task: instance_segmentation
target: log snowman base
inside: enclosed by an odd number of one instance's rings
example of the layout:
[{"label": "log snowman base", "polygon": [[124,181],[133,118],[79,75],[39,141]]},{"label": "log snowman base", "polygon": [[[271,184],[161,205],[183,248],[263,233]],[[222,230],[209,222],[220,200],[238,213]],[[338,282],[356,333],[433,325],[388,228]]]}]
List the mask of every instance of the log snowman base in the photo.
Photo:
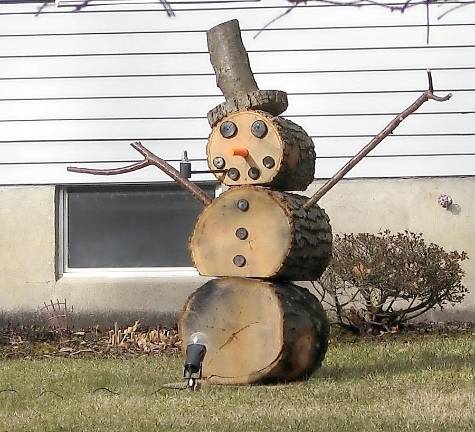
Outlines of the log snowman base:
[{"label": "log snowman base", "polygon": [[185,305],[179,324],[179,332],[182,340],[187,340],[193,333],[200,331],[207,335],[209,343],[203,366],[203,376],[210,384],[257,384],[290,381],[308,378],[321,364],[326,352],[328,343],[329,325],[325,312],[317,300],[308,290],[288,282],[274,282],[242,278],[221,278],[209,281],[190,296]]}]

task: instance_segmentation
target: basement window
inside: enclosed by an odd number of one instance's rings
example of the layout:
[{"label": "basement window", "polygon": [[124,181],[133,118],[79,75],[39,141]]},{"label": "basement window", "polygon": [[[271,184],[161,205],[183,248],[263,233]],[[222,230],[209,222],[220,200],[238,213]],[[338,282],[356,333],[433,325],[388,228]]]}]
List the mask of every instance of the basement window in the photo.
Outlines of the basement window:
[{"label": "basement window", "polygon": [[[149,273],[168,275],[197,275],[196,270],[192,266],[188,248],[188,240],[198,216],[203,207],[191,194],[183,190],[174,183],[164,183],[156,185],[125,185],[77,186],[65,187],[60,190],[58,203],[59,239],[59,275],[68,273],[97,275],[99,273]],[[215,197],[216,183],[199,184],[211,197]]]}]

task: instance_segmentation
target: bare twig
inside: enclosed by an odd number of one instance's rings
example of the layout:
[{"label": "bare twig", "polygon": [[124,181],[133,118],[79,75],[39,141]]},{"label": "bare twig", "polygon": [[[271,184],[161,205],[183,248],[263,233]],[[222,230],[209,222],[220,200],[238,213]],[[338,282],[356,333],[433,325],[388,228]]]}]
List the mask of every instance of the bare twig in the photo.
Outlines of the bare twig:
[{"label": "bare twig", "polygon": [[[398,12],[403,13],[408,9],[416,6],[425,5],[426,9],[426,38],[427,44],[429,44],[430,34],[430,6],[436,4],[439,6],[446,4],[446,0],[407,0],[402,4],[383,3],[376,0],[352,0],[348,1],[336,0],[287,0],[287,3],[292,3],[285,11],[268,22],[254,35],[254,39],[258,37],[265,29],[291,12],[298,6],[311,2],[323,5],[338,6],[343,6],[360,8],[366,6],[375,6],[387,9],[391,12]],[[449,14],[455,10],[468,5],[474,4],[475,0],[469,0],[450,8],[438,17],[438,20]]]},{"label": "bare twig", "polygon": [[175,15],[175,13],[168,1],[164,0],[159,0],[166,12],[168,17],[174,17]]},{"label": "bare twig", "polygon": [[447,15],[456,10],[466,6],[472,5],[475,2],[473,1],[466,1],[450,8],[446,11],[437,17],[437,20],[441,20],[443,18]]},{"label": "bare twig", "polygon": [[453,94],[450,93],[442,97],[434,95],[432,76],[430,70],[427,71],[428,76],[429,88],[420,95],[413,103],[397,116],[361,150],[349,161],[329,180],[304,204],[303,208],[308,209],[314,205],[348,173],[352,169],[371,151],[385,138],[393,132],[405,118],[420,108],[423,104],[429,100],[434,100],[438,102],[443,102],[449,100]]},{"label": "bare twig", "polygon": [[10,388],[5,388],[7,389],[0,389],[0,393],[18,393],[18,391],[14,389]]},{"label": "bare twig", "polygon": [[256,39],[264,30],[277,21],[283,17],[291,12],[295,8],[299,5],[299,2],[295,2],[295,4],[291,6],[282,13],[269,21],[253,36],[253,39]]},{"label": "bare twig", "polygon": [[35,17],[39,16],[42,12],[44,8],[48,5],[49,1],[50,0],[45,0],[39,7],[36,13],[35,12]]},{"label": "bare twig", "polygon": [[88,3],[92,0],[84,0],[83,2],[74,9],[74,13],[75,12],[79,11],[88,5]]},{"label": "bare twig", "polygon": [[74,167],[68,167],[67,170],[71,172],[92,174],[95,175],[103,175],[108,176],[132,172],[146,167],[152,165],[154,165],[174,180],[176,183],[189,192],[205,206],[209,205],[213,200],[198,186],[182,176],[176,169],[163,159],[154,154],[147,149],[139,142],[129,144],[144,156],[144,160],[124,167],[109,169],[98,169]]},{"label": "bare twig", "polygon": [[102,390],[114,395],[119,395],[119,393],[113,391],[106,387],[100,387],[95,389],[91,392],[94,393],[95,393]]}]

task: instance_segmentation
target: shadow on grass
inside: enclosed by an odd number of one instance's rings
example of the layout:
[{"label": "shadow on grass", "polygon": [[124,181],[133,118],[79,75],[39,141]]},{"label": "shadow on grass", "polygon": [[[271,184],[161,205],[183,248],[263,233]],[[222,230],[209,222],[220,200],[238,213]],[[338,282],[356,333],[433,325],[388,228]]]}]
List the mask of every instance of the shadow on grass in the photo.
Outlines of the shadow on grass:
[{"label": "shadow on grass", "polygon": [[470,366],[470,361],[466,358],[456,354],[442,354],[426,353],[428,354],[412,358],[388,359],[382,359],[372,362],[365,359],[361,364],[336,365],[324,366],[313,375],[313,379],[330,379],[336,381],[344,381],[358,379],[365,379],[369,376],[394,376],[409,373],[415,373],[430,370],[447,370],[456,371]]}]

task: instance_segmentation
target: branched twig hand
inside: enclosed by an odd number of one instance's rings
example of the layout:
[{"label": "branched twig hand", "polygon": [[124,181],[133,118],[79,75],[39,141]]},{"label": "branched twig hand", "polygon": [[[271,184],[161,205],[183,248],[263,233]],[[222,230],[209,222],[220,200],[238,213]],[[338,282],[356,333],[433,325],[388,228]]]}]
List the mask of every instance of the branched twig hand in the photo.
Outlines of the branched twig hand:
[{"label": "branched twig hand", "polygon": [[450,93],[444,96],[436,96],[434,92],[432,76],[430,70],[427,71],[428,79],[428,89],[421,94],[411,105],[398,115],[359,152],[348,162],[328,181],[306,202],[303,208],[308,209],[314,205],[354,167],[358,163],[384,139],[394,131],[404,119],[417,110],[428,100],[434,100],[439,102],[448,101],[453,95]]},{"label": "branched twig hand", "polygon": [[92,174],[95,175],[114,175],[132,172],[152,165],[157,167],[170,177],[183,188],[193,194],[193,196],[206,206],[210,204],[212,200],[202,189],[182,176],[179,171],[178,171],[166,161],[154,154],[147,149],[139,142],[131,143],[132,147],[144,156],[144,160],[135,163],[124,167],[109,169],[98,169],[74,167],[68,167],[67,170],[71,172]]}]

